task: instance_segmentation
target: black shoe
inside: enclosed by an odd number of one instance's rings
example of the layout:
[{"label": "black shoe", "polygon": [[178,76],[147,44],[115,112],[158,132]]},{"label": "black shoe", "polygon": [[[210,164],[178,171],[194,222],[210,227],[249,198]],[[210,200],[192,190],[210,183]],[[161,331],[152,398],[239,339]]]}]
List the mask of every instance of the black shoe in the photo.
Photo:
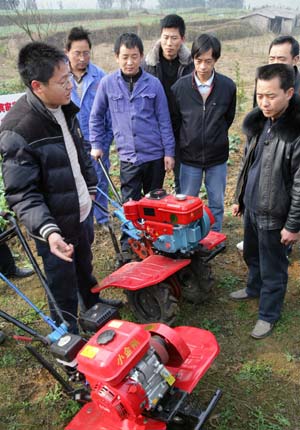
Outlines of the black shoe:
[{"label": "black shoe", "polygon": [[114,299],[108,299],[100,297],[99,298],[99,302],[104,304],[107,305],[115,307],[121,307],[123,306],[123,302],[122,300]]},{"label": "black shoe", "polygon": [[23,278],[31,276],[34,274],[34,270],[30,268],[20,268],[16,267],[14,272],[7,274],[7,277],[10,278],[10,277]]}]

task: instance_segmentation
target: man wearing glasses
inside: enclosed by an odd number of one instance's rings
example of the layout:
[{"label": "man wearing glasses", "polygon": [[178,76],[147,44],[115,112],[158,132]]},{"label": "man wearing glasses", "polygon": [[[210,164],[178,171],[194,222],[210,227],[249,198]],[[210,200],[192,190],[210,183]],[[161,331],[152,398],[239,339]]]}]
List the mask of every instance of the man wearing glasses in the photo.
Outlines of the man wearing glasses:
[{"label": "man wearing glasses", "polygon": [[[18,60],[19,73],[27,89],[26,95],[19,99],[3,120],[0,130],[0,152],[3,159],[2,169],[7,201],[10,207],[35,239],[38,254],[42,257],[48,284],[66,320],[70,325],[70,331],[76,333],[78,329],[77,320],[78,294],[85,308],[89,308],[99,301],[97,295],[91,293],[89,289],[98,283],[92,273],[92,259],[91,244],[93,240],[93,225],[92,204],[96,191],[97,177],[90,158],[83,148],[81,132],[76,117],[78,109],[71,101],[72,86],[68,60],[64,53],[53,47],[40,42],[34,42],[28,44],[21,49]],[[51,313],[54,320],[59,321],[50,304]]]},{"label": "man wearing glasses", "polygon": [[[91,147],[89,133],[89,122],[91,110],[98,86],[101,80],[105,75],[104,71],[95,65],[90,60],[92,43],[89,36],[89,32],[82,27],[73,27],[67,37],[65,52],[69,59],[70,68],[72,73],[72,82],[73,86],[71,94],[71,99],[80,109],[77,115],[84,140],[84,145],[86,150],[90,155]],[[104,135],[102,139],[102,162],[108,171],[110,166],[109,159],[109,151],[113,136],[109,112],[106,112],[105,121]],[[98,180],[98,187],[108,195],[108,182],[98,162],[93,159],[93,164],[97,174]],[[94,209],[94,215],[98,225],[103,231],[108,232],[108,214],[95,206]],[[96,199],[103,207],[108,208],[107,198],[97,191],[96,195]]]}]

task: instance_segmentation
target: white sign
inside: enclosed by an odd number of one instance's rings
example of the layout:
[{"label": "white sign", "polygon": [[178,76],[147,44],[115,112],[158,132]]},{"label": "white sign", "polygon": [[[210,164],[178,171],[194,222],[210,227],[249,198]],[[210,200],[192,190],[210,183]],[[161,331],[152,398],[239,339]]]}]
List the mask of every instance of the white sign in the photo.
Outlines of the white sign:
[{"label": "white sign", "polygon": [[12,94],[0,95],[0,124],[1,126],[1,122],[6,114],[16,102],[24,93],[18,93],[16,94]]}]

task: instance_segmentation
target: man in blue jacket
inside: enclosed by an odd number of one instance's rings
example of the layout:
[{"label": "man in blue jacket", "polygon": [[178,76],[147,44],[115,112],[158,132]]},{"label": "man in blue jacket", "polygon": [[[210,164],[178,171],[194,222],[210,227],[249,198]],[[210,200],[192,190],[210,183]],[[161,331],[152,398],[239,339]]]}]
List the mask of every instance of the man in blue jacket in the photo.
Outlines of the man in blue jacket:
[{"label": "man in blue jacket", "polygon": [[140,65],[143,57],[143,45],[141,39],[133,33],[125,33],[118,37],[114,48],[116,59],[120,69],[103,78],[99,85],[92,109],[90,120],[90,138],[92,146],[92,155],[98,158],[103,150],[103,140],[105,125],[105,114],[108,107],[110,110],[114,137],[120,160],[120,174],[122,198],[124,202],[131,198],[137,200],[150,191],[162,187],[166,170],[171,170],[174,166],[175,143],[168,109],[168,105],[164,90],[159,80],[141,69]]},{"label": "man in blue jacket", "polygon": [[[91,148],[89,134],[89,119],[93,103],[99,83],[105,75],[104,71],[90,62],[91,48],[92,46],[88,31],[81,27],[75,27],[71,29],[67,39],[65,51],[69,59],[73,86],[71,94],[71,99],[80,109],[77,115],[83,135],[85,147],[86,151],[90,154]],[[110,165],[109,160],[109,151],[113,136],[111,126],[111,121],[108,111],[105,117],[104,134],[102,141],[102,153],[101,158],[106,169],[109,170]],[[108,182],[98,162],[93,159],[93,164],[97,173],[98,181],[98,187],[108,195]],[[107,222],[108,224],[108,214],[95,206],[94,209],[94,215],[98,224],[102,227],[104,231],[108,231]],[[106,208],[108,207],[107,198],[97,190],[96,199],[100,204]]]},{"label": "man in blue jacket", "polygon": [[189,195],[198,196],[203,177],[208,197],[208,205],[215,218],[215,223],[212,228],[216,231],[221,231],[224,209],[224,199],[227,171],[227,162],[229,153],[228,130],[232,123],[235,115],[236,93],[236,86],[231,79],[215,71],[214,66],[221,54],[221,44],[217,38],[208,34],[200,34],[193,43],[191,53],[196,70],[191,74],[181,78],[172,87],[175,99],[175,112],[177,109],[177,118],[175,122],[178,126],[179,132],[180,158],[181,162],[180,177],[181,192]]},{"label": "man in blue jacket", "polygon": [[[162,188],[166,171],[173,169],[174,165],[175,143],[166,96],[162,85],[158,79],[144,71],[140,67],[143,56],[143,44],[140,38],[134,33],[125,33],[117,38],[114,49],[116,60],[119,65],[120,69],[103,78],[99,85],[92,109],[90,120],[90,138],[92,146],[92,155],[96,158],[100,156],[103,150],[103,139],[105,127],[105,115],[108,108],[110,109],[114,137],[120,160],[120,177],[122,198],[124,202],[130,199],[139,200],[142,195],[152,190]],[[127,241],[123,234],[121,241],[123,250],[128,249]]]}]

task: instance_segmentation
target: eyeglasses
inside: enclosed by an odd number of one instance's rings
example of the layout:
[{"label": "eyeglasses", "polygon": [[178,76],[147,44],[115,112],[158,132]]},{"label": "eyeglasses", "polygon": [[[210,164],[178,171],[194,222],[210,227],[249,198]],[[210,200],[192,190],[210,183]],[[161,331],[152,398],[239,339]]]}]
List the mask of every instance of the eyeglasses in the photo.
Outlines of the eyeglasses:
[{"label": "eyeglasses", "polygon": [[72,51],[72,55],[76,58],[85,57],[83,58],[88,58],[90,55],[90,51]]},{"label": "eyeglasses", "polygon": [[69,85],[73,76],[72,72],[71,74],[70,72],[67,77],[64,81],[59,82],[55,82],[55,84],[59,85],[61,88],[66,89],[68,85],[68,83]]}]

